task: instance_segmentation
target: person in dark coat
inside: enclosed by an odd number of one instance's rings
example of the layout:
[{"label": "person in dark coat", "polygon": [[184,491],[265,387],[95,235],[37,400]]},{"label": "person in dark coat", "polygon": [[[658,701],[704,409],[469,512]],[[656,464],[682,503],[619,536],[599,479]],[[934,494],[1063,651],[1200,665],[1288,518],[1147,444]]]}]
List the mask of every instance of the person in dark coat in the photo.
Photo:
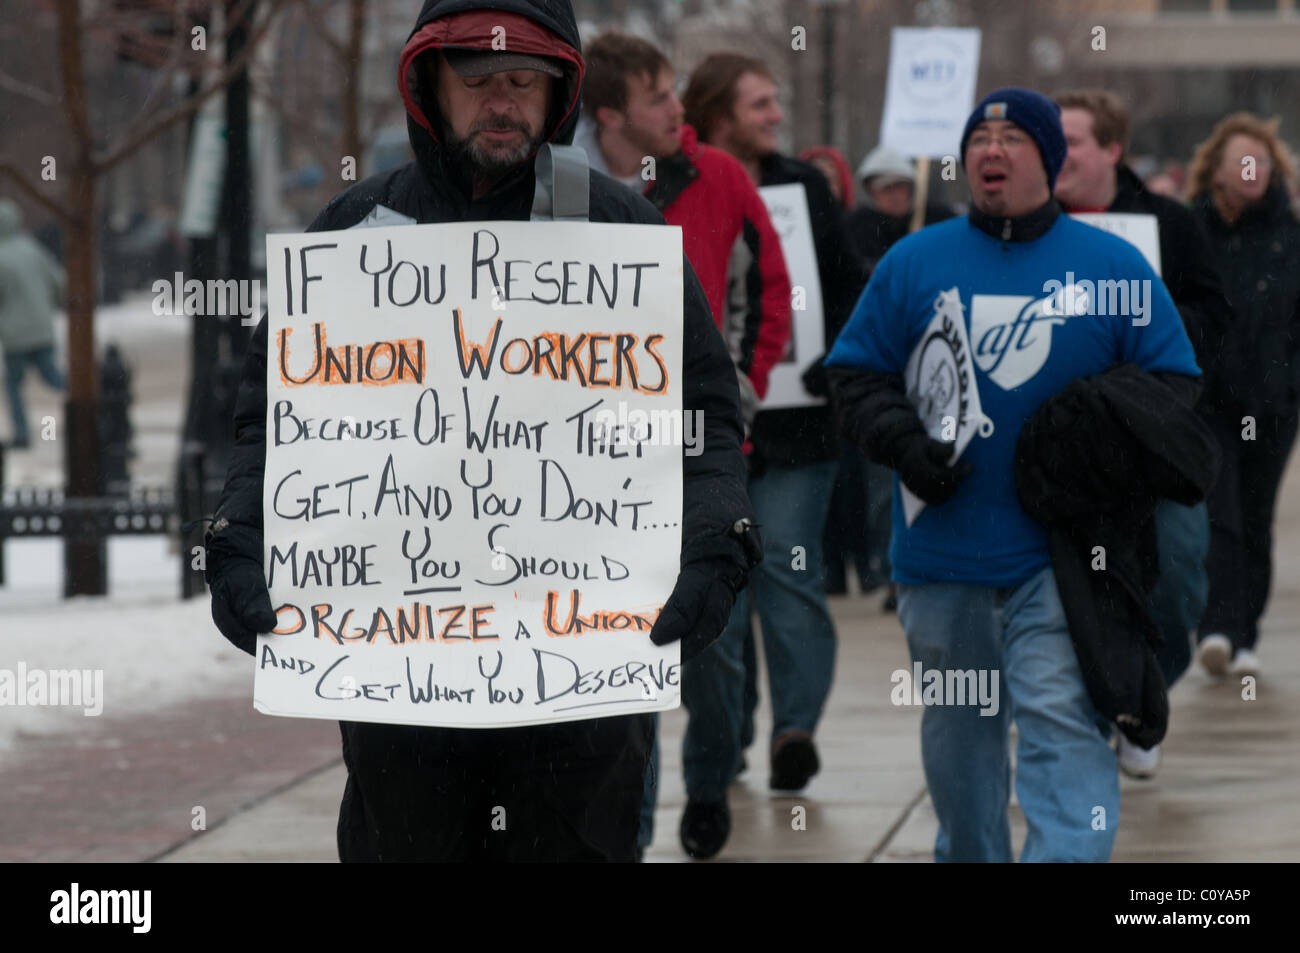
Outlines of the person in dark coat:
[{"label": "person in dark coat", "polygon": [[[642,788],[651,744],[652,717],[641,714],[531,727],[466,730],[341,722],[344,761],[349,772],[338,824],[338,850],[343,861],[558,860],[634,860]],[[309,227],[311,231],[349,228],[367,219],[424,223],[529,219],[535,192],[534,157],[543,142],[568,144],[577,120],[584,67],[575,19],[569,0],[497,0],[489,6],[461,0],[426,0],[399,60],[399,86],[415,161],[357,184],[334,199]],[[684,258],[683,406],[704,415],[703,453],[683,458],[683,536],[679,579],[649,636],[657,645],[681,639],[683,661],[717,638],[759,549],[744,488],[739,401],[734,371],[698,280]],[[255,333],[244,370],[235,416],[236,444],[222,497],[209,534],[207,563],[215,620],[226,638],[251,653],[257,634],[275,626],[263,572],[262,508],[265,447],[267,323],[264,318]],[[646,200],[593,170],[590,177],[590,219],[597,222],[663,224],[663,219]],[[491,45],[500,28],[507,32],[509,51],[498,51]],[[509,820],[505,831],[489,827],[503,807]]]},{"label": "person in dark coat", "polygon": [[[1075,90],[1056,96],[1069,150],[1056,186],[1056,196],[1068,212],[1109,212],[1153,215],[1157,220],[1162,278],[1178,309],[1206,381],[1213,379],[1219,367],[1219,356],[1234,319],[1203,227],[1189,209],[1174,200],[1151,193],[1124,161],[1129,127],[1127,111],[1118,98],[1105,90]],[[1155,520],[1160,574],[1151,595],[1152,612],[1162,636],[1157,655],[1167,688],[1171,688],[1191,663],[1191,635],[1205,609],[1209,585],[1206,563],[1210,540],[1209,518],[1203,501],[1188,507],[1172,500],[1162,500],[1156,505]],[[1159,766],[1160,749],[1140,749],[1121,732],[1117,742],[1119,765],[1129,776],[1151,778]]]},{"label": "person in dark coat", "polygon": [[[915,181],[915,170],[912,162],[896,151],[882,145],[871,151],[859,166],[857,173],[868,200],[847,216],[845,230],[854,252],[872,268],[893,244],[909,233],[913,208]],[[939,203],[927,202],[923,226],[953,218],[953,210]]]},{"label": "person in dark coat", "polygon": [[[835,632],[822,584],[821,540],[840,447],[825,404],[759,410],[751,432],[749,487],[769,557],[757,573],[750,591],[738,600],[722,639],[684,672],[683,699],[690,712],[683,754],[688,802],[679,831],[684,849],[695,858],[714,856],[724,844],[731,828],[725,791],[739,770],[744,748],[754,737],[753,712],[757,704],[757,666],[750,611],[755,608],[761,620],[774,717],[769,753],[772,789],[800,790],[820,768],[813,736],[834,676]],[[708,56],[694,69],[683,98],[687,122],[696,128],[700,140],[731,153],[759,187],[788,184],[804,186],[822,292],[825,345],[829,349],[865,282],[843,240],[842,211],[817,168],[777,152],[776,130],[783,118],[772,73],[762,61],[728,52]],[[804,388],[815,397],[827,395],[821,355],[796,355],[806,365]]]},{"label": "person in dark coat", "polygon": [[1272,573],[1272,532],[1277,494],[1295,438],[1300,395],[1300,223],[1290,205],[1286,184],[1296,171],[1277,133],[1277,125],[1244,112],[1224,118],[1197,150],[1190,166],[1188,191],[1196,215],[1205,226],[1236,315],[1236,325],[1223,346],[1217,379],[1209,380],[1204,401],[1210,423],[1222,447],[1225,462],[1210,501],[1209,599],[1198,629],[1198,659],[1210,674],[1255,674],[1260,666],[1256,653],[1259,620],[1267,603]]},{"label": "person in dark coat", "polygon": [[27,367],[33,367],[50,387],[60,391],[66,389],[66,375],[57,365],[55,354],[55,316],[64,296],[65,278],[63,270],[46,249],[21,229],[22,214],[15,202],[0,198],[0,349],[4,352],[5,383],[13,424],[12,448],[23,449],[30,445],[30,433],[22,391],[22,383]]}]

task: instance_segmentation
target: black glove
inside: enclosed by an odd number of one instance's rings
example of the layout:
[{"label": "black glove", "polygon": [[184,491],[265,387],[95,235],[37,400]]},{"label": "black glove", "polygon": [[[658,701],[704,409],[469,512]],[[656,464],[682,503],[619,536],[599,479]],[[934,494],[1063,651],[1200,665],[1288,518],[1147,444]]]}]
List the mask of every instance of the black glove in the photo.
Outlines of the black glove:
[{"label": "black glove", "polygon": [[734,564],[705,562],[688,565],[681,570],[674,588],[650,633],[650,640],[659,647],[681,639],[681,662],[685,663],[699,654],[720,637],[726,625],[739,588],[735,586]]},{"label": "black glove", "polygon": [[687,564],[680,572],[675,586],[650,633],[651,642],[660,646],[681,640],[681,661],[685,663],[701,653],[720,637],[726,625],[737,594],[746,586],[750,570],[763,560],[762,542],[755,524],[747,517],[734,522],[728,533],[698,538],[697,554],[709,553]]},{"label": "black glove", "polygon": [[206,559],[205,576],[212,593],[212,618],[224,637],[238,648],[251,655],[255,654],[257,633],[269,633],[277,626],[261,562],[246,554],[260,549],[260,534],[255,534],[243,527],[233,527],[224,519],[218,519],[206,536]]},{"label": "black glove", "polygon": [[947,462],[953,453],[953,445],[936,440],[920,433],[909,439],[901,449],[896,466],[901,481],[909,490],[926,503],[935,505],[944,503],[954,495],[960,484],[973,471],[973,465],[968,461],[960,459],[950,467]]},{"label": "black glove", "polygon": [[801,374],[801,382],[806,392],[813,396],[820,397],[829,397],[829,388],[827,372],[824,362],[827,355],[823,354]]}]

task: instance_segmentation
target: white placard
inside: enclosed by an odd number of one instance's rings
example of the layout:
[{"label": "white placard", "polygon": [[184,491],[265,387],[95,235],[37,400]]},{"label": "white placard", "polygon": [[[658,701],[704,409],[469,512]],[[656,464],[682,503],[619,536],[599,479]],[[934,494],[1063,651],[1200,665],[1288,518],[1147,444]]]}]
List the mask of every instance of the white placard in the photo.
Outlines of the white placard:
[{"label": "white placard", "polygon": [[680,699],[679,646],[655,647],[648,634],[676,580],[681,552],[682,456],[699,452],[700,420],[682,414],[682,249],[680,228],[579,223],[472,222],[267,236],[269,317],[263,562],[280,633],[258,638],[254,705],[268,714],[404,724],[479,727],[537,724],[677,707]]},{"label": "white placard", "polygon": [[979,63],[981,32],[975,28],[916,28],[896,27],[891,30],[891,48],[880,142],[908,157],[958,155],[961,133],[974,105]]},{"label": "white placard", "polygon": [[824,399],[808,394],[800,377],[825,352],[824,309],[818,264],[806,194],[802,184],[795,183],[759,189],[779,238],[794,295],[791,336],[781,360],[773,367],[769,377],[768,391],[760,406],[761,410],[822,404]]},{"label": "white placard", "polygon": [[[955,463],[977,432],[990,437],[994,423],[983,415],[959,290],[955,287],[940,294],[934,305],[935,314],[909,358],[905,371],[906,394],[918,413],[930,437],[955,444],[948,465]],[[906,525],[910,527],[926,504],[899,481]]]},{"label": "white placard", "polygon": [[1159,241],[1159,227],[1157,218],[1154,214],[1097,212],[1071,213],[1073,218],[1125,239],[1142,253],[1158,276],[1162,274],[1162,266]]}]

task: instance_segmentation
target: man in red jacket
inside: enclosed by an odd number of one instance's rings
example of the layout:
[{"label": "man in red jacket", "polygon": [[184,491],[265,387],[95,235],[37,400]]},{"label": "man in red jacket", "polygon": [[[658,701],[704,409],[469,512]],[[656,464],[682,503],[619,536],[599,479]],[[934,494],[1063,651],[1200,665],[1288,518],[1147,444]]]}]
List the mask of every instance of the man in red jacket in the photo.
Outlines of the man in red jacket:
[{"label": "man in red jacket", "polygon": [[[655,46],[636,37],[607,32],[586,49],[587,73],[583,88],[584,114],[574,141],[586,149],[590,164],[646,196],[670,224],[682,227],[684,252],[701,280],[714,317],[735,363],[747,434],[766,391],[770,370],[781,360],[791,333],[791,288],[783,253],[763,200],[741,164],[723,150],[698,142],[693,128],[684,123],[684,108],[674,92],[674,72],[668,60]],[[683,701],[692,713],[697,735],[683,753],[688,762],[692,750],[711,750],[711,741],[699,727],[717,722],[719,706],[740,713],[740,698],[725,700],[713,689],[711,679],[687,670],[683,678]],[[730,775],[693,771],[688,763],[686,774],[688,793],[694,801],[715,802],[724,797]],[[652,841],[658,753],[656,742],[644,797],[639,842],[643,850]]]},{"label": "man in red jacket", "polygon": [[649,42],[630,36],[610,32],[596,39],[586,51],[588,70],[583,90],[585,115],[574,141],[586,149],[591,165],[645,195],[662,213],[669,224],[682,227],[684,251],[700,279],[716,321],[736,365],[747,428],[766,392],[769,373],[784,353],[791,327],[791,288],[780,245],[763,200],[739,163],[724,151],[698,142],[694,130],[684,123],[684,110],[674,91],[674,71],[665,56]]}]

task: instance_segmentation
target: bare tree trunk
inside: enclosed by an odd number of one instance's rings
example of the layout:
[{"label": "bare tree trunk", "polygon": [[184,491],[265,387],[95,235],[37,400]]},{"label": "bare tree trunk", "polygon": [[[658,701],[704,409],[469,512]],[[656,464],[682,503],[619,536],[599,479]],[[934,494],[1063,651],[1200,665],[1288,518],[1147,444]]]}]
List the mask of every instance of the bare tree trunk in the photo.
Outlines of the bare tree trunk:
[{"label": "bare tree trunk", "polygon": [[367,0],[349,0],[349,24],[346,48],[343,65],[345,78],[342,100],[343,133],[342,140],[343,154],[353,157],[361,165],[363,144],[360,126],[360,102],[362,86],[362,64],[364,48],[364,34]]},{"label": "bare tree trunk", "polygon": [[[65,244],[67,252],[68,380],[67,417],[65,424],[66,493],[70,497],[90,498],[100,494],[100,451],[98,429],[98,395],[94,340],[98,217],[93,135],[89,123],[82,59],[80,0],[62,0],[56,5],[59,56],[67,116],[72,130],[74,155],[70,157],[67,190],[70,219]],[[106,569],[102,542],[73,537],[65,542],[64,596],[84,594],[94,595],[106,593]]]}]

